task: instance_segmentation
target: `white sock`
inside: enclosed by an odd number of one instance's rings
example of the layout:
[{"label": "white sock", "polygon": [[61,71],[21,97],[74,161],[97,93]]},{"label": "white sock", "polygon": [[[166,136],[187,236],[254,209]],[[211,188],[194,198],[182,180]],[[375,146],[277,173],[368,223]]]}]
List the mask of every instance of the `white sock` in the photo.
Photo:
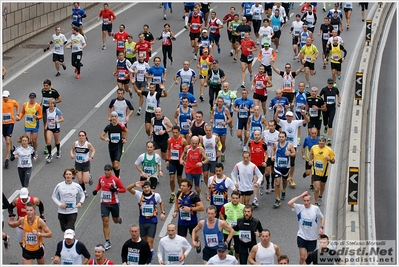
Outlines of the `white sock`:
[{"label": "white sock", "polygon": [[185,25],[188,25],[188,16],[185,16]]}]

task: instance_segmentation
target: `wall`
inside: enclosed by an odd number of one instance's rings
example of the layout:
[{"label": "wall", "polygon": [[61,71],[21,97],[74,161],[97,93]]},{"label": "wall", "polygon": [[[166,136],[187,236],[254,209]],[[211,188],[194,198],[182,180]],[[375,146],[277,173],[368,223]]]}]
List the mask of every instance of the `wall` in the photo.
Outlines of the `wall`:
[{"label": "wall", "polygon": [[[39,3],[17,2],[2,2],[2,43],[3,45],[2,50],[3,52],[17,45],[25,40],[46,29],[53,26],[58,22],[63,20],[70,16],[73,2],[67,2],[61,3],[53,2]],[[87,8],[95,3],[80,3],[81,8]],[[46,43],[48,40],[42,42]]]}]

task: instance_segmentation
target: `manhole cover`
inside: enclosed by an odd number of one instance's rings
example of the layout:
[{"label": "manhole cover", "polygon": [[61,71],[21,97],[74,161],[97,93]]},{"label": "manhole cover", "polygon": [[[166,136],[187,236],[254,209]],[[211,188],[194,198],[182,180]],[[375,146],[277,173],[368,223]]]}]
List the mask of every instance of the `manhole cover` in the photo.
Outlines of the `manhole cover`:
[{"label": "manhole cover", "polygon": [[26,48],[39,48],[37,49],[41,48],[43,49],[47,47],[49,47],[45,44],[29,44],[24,47]]},{"label": "manhole cover", "polygon": [[3,60],[9,60],[13,59],[13,57],[5,56],[3,56]]}]

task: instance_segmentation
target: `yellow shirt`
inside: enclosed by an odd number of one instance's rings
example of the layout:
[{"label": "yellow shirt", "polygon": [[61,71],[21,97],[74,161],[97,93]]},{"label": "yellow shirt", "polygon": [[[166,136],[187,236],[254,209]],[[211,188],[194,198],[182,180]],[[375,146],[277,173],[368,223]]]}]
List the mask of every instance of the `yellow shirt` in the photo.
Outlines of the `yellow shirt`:
[{"label": "yellow shirt", "polygon": [[203,60],[203,56],[200,56],[199,60],[200,68],[200,75],[204,76],[205,77],[207,76],[208,72],[208,71],[210,68],[210,58],[208,55],[205,60],[204,58]]},{"label": "yellow shirt", "polygon": [[314,145],[310,150],[310,154],[313,155],[313,162],[312,171],[315,175],[323,177],[324,176],[328,177],[328,170],[327,168],[328,162],[326,158],[328,155],[331,159],[335,159],[335,154],[333,150],[329,147],[325,146],[321,149],[319,145]]},{"label": "yellow shirt", "polygon": [[309,46],[305,45],[301,48],[300,52],[304,54],[304,58],[307,62],[314,63],[315,59],[315,55],[319,52],[316,46],[312,44],[312,45]]},{"label": "yellow shirt", "polygon": [[[41,119],[43,117],[42,114],[42,109],[38,103],[33,104],[33,107],[29,102],[25,102],[23,105],[20,116],[21,120],[24,115],[25,117],[25,127],[28,128],[36,128],[37,124],[37,120]],[[32,117],[36,114],[36,118]]]},{"label": "yellow shirt", "polygon": [[130,58],[130,59],[135,57],[136,55],[135,51],[136,43],[136,42],[129,43],[127,40],[125,43],[125,53],[126,58]]},{"label": "yellow shirt", "polygon": [[340,60],[342,57],[341,47],[339,43],[336,47],[333,45],[331,45],[331,52],[330,50],[331,58],[331,62],[334,63],[339,64],[341,63]]}]

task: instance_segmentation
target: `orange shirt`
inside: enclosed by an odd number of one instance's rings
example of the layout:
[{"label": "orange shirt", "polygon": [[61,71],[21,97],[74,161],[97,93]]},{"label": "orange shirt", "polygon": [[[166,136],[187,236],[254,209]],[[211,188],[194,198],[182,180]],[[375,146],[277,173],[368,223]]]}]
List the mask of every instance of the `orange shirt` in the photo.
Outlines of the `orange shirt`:
[{"label": "orange shirt", "polygon": [[5,124],[14,124],[14,116],[15,116],[14,112],[14,108],[16,108],[18,112],[20,107],[17,101],[11,99],[7,99],[9,100],[5,102],[3,98],[2,107],[2,123]]}]

